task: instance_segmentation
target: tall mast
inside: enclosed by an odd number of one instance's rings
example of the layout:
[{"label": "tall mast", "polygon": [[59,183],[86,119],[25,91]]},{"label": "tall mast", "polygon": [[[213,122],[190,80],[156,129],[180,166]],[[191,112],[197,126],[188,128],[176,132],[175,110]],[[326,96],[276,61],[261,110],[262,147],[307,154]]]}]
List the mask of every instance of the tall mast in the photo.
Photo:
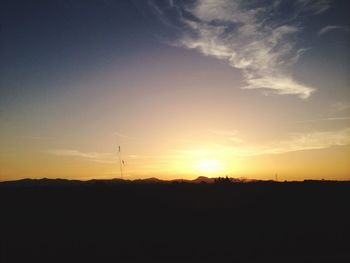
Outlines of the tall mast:
[{"label": "tall mast", "polygon": [[123,179],[123,172],[122,165],[123,165],[121,157],[121,148],[119,144],[118,149],[118,155],[119,159],[120,173],[121,179]]}]

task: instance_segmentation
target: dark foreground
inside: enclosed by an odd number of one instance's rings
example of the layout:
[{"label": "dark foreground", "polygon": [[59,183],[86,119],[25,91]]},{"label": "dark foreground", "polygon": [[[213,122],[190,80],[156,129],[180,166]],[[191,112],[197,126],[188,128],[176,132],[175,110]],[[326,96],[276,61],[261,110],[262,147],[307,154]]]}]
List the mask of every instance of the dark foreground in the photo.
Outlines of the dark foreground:
[{"label": "dark foreground", "polygon": [[1,241],[0,262],[105,262],[350,262],[350,215],[349,211],[350,183],[315,182],[293,183],[259,183],[203,184],[170,184],[78,185],[11,186],[0,184],[1,212]]}]

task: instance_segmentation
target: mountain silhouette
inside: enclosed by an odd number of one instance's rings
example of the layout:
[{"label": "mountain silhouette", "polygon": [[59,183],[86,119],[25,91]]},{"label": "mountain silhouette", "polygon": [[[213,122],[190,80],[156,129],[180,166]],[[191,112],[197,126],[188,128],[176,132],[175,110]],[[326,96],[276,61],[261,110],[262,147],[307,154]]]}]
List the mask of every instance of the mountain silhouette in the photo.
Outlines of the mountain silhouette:
[{"label": "mountain silhouette", "polygon": [[199,176],[199,177],[191,181],[191,182],[196,183],[214,183],[216,178],[210,178],[203,176]]},{"label": "mountain silhouette", "polygon": [[[58,186],[81,185],[103,185],[126,184],[159,184],[182,183],[187,183],[191,184],[206,183],[210,184],[214,183],[223,178],[217,177],[212,177],[200,176],[194,179],[180,179],[164,180],[154,177],[147,178],[143,179],[133,179],[135,180],[127,179],[116,178],[110,179],[93,179],[85,181],[81,180],[73,180],[57,178],[55,179],[46,178],[36,179],[31,179],[27,178],[14,181],[8,181],[0,182],[0,184],[7,185],[32,186],[46,186],[53,185]],[[255,182],[259,180],[249,179],[228,178],[227,176],[226,181],[227,179],[231,182],[239,183],[250,182]]]}]

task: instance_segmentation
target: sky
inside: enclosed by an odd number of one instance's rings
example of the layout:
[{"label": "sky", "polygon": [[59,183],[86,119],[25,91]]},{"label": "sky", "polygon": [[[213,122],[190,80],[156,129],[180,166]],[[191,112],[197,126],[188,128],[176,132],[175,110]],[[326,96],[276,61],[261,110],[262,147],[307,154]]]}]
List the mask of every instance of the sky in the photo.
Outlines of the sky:
[{"label": "sky", "polygon": [[264,179],[294,180],[315,179],[350,180],[350,26],[348,12],[350,4],[347,0],[177,0],[56,0],[48,1],[2,0],[0,13],[0,180],[15,180],[25,178],[103,179],[120,177],[120,160],[124,160],[123,177],[129,179],[156,177],[163,179],[227,176],[238,178]]}]

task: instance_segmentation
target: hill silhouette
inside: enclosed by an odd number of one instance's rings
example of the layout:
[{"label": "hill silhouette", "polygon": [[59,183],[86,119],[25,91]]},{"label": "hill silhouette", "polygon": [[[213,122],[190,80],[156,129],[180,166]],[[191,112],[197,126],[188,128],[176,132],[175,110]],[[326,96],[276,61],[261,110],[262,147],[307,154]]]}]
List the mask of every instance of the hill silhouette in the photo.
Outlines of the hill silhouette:
[{"label": "hill silhouette", "polygon": [[[108,185],[119,184],[155,184],[186,183],[192,184],[203,183],[214,183],[225,179],[230,182],[236,183],[259,182],[259,180],[249,179],[244,179],[228,177],[210,177],[200,176],[194,179],[178,179],[164,180],[154,177],[147,178],[143,179],[133,179],[135,180],[115,178],[111,179],[93,179],[84,181],[80,180],[73,180],[57,178],[55,179],[50,178],[32,179],[27,178],[19,180],[12,181],[8,181],[0,182],[0,185],[15,186],[34,186],[38,185],[44,186],[48,185],[55,186],[82,185],[87,185],[104,184]],[[260,181],[261,182],[265,181]]]},{"label": "hill silhouette", "polygon": [[350,235],[348,204],[350,197],[350,182],[307,181],[278,183],[273,181],[235,182],[222,183],[206,177],[199,177],[189,183],[182,183],[151,178],[139,181],[132,181],[118,179],[81,181],[56,179],[24,180],[0,183],[1,217],[1,262],[110,262],[349,262],[348,239]]}]

